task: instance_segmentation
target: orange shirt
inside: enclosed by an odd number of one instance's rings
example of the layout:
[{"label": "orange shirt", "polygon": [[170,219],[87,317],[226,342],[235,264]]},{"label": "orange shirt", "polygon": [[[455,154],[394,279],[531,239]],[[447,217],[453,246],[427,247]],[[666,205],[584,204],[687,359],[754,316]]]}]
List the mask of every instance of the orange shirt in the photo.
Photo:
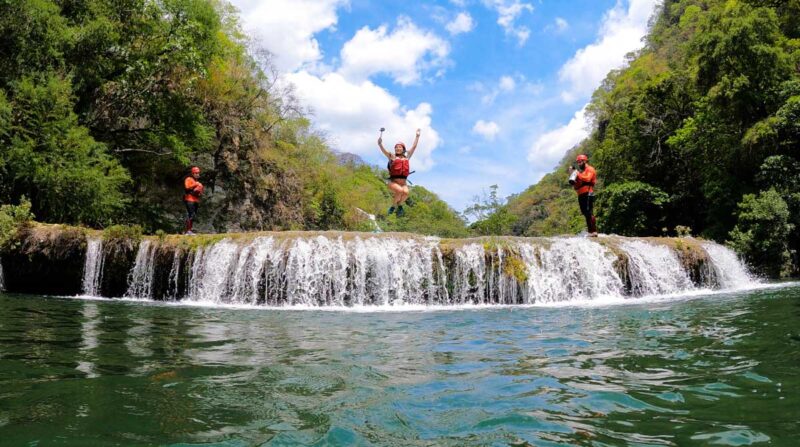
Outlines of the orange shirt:
[{"label": "orange shirt", "polygon": [[583,173],[579,171],[575,182],[573,187],[578,195],[580,195],[588,193],[593,192],[593,187],[596,182],[596,172],[594,168],[588,164],[586,164]]},{"label": "orange shirt", "polygon": [[200,200],[199,195],[192,194],[188,191],[195,191],[197,187],[197,189],[203,188],[202,187],[201,183],[196,180],[193,177],[189,176],[184,179],[184,186],[185,190],[184,201],[198,203]]}]

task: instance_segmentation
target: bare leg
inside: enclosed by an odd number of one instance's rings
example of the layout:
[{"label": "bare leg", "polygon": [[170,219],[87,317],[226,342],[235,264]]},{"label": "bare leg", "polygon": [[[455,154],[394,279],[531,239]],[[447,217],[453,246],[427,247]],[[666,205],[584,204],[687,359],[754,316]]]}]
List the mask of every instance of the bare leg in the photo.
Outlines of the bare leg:
[{"label": "bare leg", "polygon": [[407,200],[409,196],[409,188],[407,185],[402,187],[402,194],[401,203]]},{"label": "bare leg", "polygon": [[392,191],[393,195],[393,205],[397,205],[402,202],[403,191],[403,187],[395,182],[389,182],[388,187]]}]

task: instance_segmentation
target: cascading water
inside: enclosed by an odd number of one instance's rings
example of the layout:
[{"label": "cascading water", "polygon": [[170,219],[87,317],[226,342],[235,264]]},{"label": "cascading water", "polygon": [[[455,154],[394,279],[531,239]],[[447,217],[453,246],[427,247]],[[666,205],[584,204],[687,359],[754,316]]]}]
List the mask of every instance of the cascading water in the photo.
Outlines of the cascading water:
[{"label": "cascading water", "polygon": [[621,296],[623,287],[622,282],[614,267],[615,256],[601,244],[582,238],[553,238],[545,241],[544,245],[536,246],[529,243],[522,243],[520,253],[528,271],[524,302],[528,304],[557,302],[575,300],[582,300],[606,296]]},{"label": "cascading water", "polygon": [[5,291],[5,287],[4,276],[2,264],[0,261],[0,292],[1,292]]},{"label": "cascading water", "polygon": [[89,296],[100,296],[99,285],[102,273],[104,256],[103,255],[102,240],[98,238],[87,240],[87,247],[84,264],[82,286],[83,294]]},{"label": "cascading water", "polygon": [[134,266],[129,276],[128,289],[125,295],[126,297],[143,298],[152,298],[152,292],[155,267],[154,257],[155,255],[155,247],[150,240],[142,240],[139,246]]},{"label": "cascading water", "polygon": [[622,242],[620,246],[627,255],[632,294],[638,296],[648,295],[671,294],[694,289],[695,287],[689,275],[672,249],[662,245],[658,245],[636,240]]},{"label": "cascading water", "polygon": [[726,289],[741,289],[752,285],[755,280],[733,250],[721,245],[707,242],[703,242],[703,248],[708,254],[712,262],[713,269],[717,277],[720,287]]},{"label": "cascading water", "polygon": [[193,251],[174,247],[161,250],[152,240],[142,240],[130,275],[127,296],[132,297],[232,304],[322,306],[452,304],[522,304],[549,303],[615,297],[669,294],[713,287],[730,288],[752,283],[752,279],[732,252],[714,243],[693,244],[693,254],[707,260],[708,274],[693,272],[675,241],[661,243],[625,238],[542,238],[486,239],[442,242],[437,239],[402,236],[350,234],[340,235],[261,236],[250,240],[225,239]]}]

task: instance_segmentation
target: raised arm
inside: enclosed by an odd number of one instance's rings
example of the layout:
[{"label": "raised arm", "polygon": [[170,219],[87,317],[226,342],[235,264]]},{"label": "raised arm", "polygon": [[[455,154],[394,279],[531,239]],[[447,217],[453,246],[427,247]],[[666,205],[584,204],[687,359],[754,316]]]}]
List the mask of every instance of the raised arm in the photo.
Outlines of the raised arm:
[{"label": "raised arm", "polygon": [[417,147],[419,140],[421,132],[421,130],[417,128],[416,132],[415,139],[411,148],[408,152],[407,158],[411,158],[414,153]]},{"label": "raised arm", "polygon": [[378,145],[383,154],[390,160],[394,159],[393,158],[393,154],[392,154],[386,150],[382,144],[382,137],[379,137],[378,141]]}]

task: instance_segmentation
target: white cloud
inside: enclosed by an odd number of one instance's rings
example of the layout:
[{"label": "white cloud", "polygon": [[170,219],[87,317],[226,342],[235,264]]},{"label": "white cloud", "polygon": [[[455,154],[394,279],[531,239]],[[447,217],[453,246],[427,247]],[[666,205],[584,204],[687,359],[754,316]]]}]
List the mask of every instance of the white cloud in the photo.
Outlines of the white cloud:
[{"label": "white cloud", "polygon": [[548,169],[556,164],[568,150],[572,148],[589,135],[589,124],[587,121],[585,113],[586,107],[576,112],[568,124],[547,132],[540,136],[534,143],[529,150],[528,155],[528,159],[531,163],[535,163],[538,168],[543,169]]},{"label": "white cloud", "polygon": [[485,140],[489,141],[493,141],[496,137],[500,130],[498,124],[492,121],[487,122],[483,120],[478,120],[473,127],[472,132],[482,136]]},{"label": "white cloud", "polygon": [[504,30],[506,34],[515,37],[521,46],[529,39],[530,31],[527,27],[517,25],[516,21],[525,11],[530,12],[534,10],[533,5],[524,2],[520,0],[483,0],[484,5],[498,13],[498,18],[497,22]]},{"label": "white cloud", "polygon": [[281,71],[286,72],[296,70],[306,65],[315,63],[321,59],[322,55],[318,42],[314,37],[316,33],[335,27],[338,21],[337,9],[348,4],[348,0],[234,0],[235,5],[241,10],[245,30],[259,40],[274,56],[273,64]]},{"label": "white cloud", "polygon": [[339,150],[366,156],[375,156],[380,154],[377,144],[378,131],[379,127],[385,127],[384,140],[391,146],[396,140],[403,140],[409,148],[413,141],[414,133],[418,127],[422,130],[420,142],[412,162],[415,170],[424,171],[433,167],[432,152],[441,142],[439,135],[431,124],[432,107],[427,103],[421,103],[412,109],[404,108],[397,99],[384,89],[367,80],[354,83],[338,73],[329,73],[320,77],[302,71],[287,75],[287,79],[295,85],[297,94],[301,100],[312,108],[315,126],[327,134],[331,144]]},{"label": "white cloud", "polygon": [[470,14],[466,12],[461,12],[450,22],[445,26],[446,30],[452,35],[470,32],[474,27],[474,22]]},{"label": "white cloud", "polygon": [[450,49],[448,43],[431,32],[420,30],[408,17],[400,17],[394,30],[390,33],[385,24],[373,30],[368,27],[361,28],[349,42],[345,43],[341,51],[341,66],[338,72],[346,78],[359,81],[364,80],[377,73],[388,73],[400,84],[407,85],[418,81],[425,70],[443,66],[446,62]]},{"label": "white cloud", "polygon": [[503,91],[508,92],[513,91],[516,85],[515,81],[512,77],[508,76],[501,76],[499,84],[499,88]]},{"label": "white cloud", "polygon": [[630,0],[626,9],[621,1],[604,15],[597,41],[577,51],[573,57],[563,65],[559,72],[560,79],[567,84],[567,88],[562,93],[562,98],[568,102],[587,97],[598,86],[610,71],[622,65],[625,61],[625,55],[642,47],[642,38],[646,35],[648,22],[659,0]]},{"label": "white cloud", "polygon": [[[647,31],[648,22],[660,0],[629,0],[627,9],[621,0],[605,14],[597,40],[593,43],[577,51],[573,57],[560,68],[559,76],[567,85],[560,95],[564,101],[571,102],[581,98],[587,98],[600,84],[610,70],[617,68],[624,64],[626,54],[641,47],[643,38]],[[541,168],[555,165],[565,153],[589,135],[589,124],[586,118],[586,104],[582,109],[576,112],[569,123],[544,133],[535,140],[528,153],[528,160]]]},{"label": "white cloud", "polygon": [[516,87],[516,82],[514,78],[510,76],[502,76],[499,80],[497,85],[489,89],[480,82],[473,84],[469,87],[472,90],[483,93],[481,100],[484,105],[491,105],[501,93],[508,93],[514,91]]},{"label": "white cloud", "polygon": [[561,32],[566,31],[569,27],[569,23],[564,19],[560,17],[556,17],[555,22],[555,27],[556,31]]}]

